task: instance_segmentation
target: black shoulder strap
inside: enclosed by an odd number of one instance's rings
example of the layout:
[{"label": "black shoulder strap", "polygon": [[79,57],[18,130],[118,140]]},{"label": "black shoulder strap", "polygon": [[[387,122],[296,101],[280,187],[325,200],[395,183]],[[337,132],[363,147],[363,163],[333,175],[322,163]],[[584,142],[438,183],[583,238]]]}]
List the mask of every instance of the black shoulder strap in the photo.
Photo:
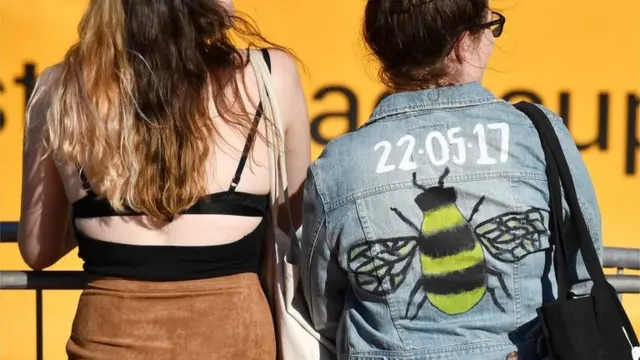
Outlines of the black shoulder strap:
[{"label": "black shoulder strap", "polygon": [[[562,203],[563,198],[556,188],[556,184],[561,184],[565,194],[565,198],[569,207],[571,224],[576,230],[577,244],[585,263],[588,272],[594,284],[603,285],[606,281],[593,241],[580,206],[578,200],[573,179],[561,145],[553,126],[543,111],[536,105],[525,102],[516,103],[516,108],[526,114],[531,120],[539,134],[545,155],[547,166],[548,183],[550,187],[551,201],[555,204]],[[558,248],[566,250],[567,237],[561,236],[564,246]],[[562,218],[562,212],[554,216]],[[561,230],[556,232],[561,235]]]},{"label": "black shoulder strap", "polygon": [[[558,287],[558,299],[568,299],[570,284],[566,245],[568,240],[565,237],[564,229],[563,206],[563,199],[560,175],[558,171],[558,165],[547,139],[546,133],[548,130],[546,125],[551,125],[546,116],[541,110],[534,105],[531,108],[529,103],[522,102],[515,105],[517,108],[528,116],[538,131],[545,159],[549,194],[550,220],[549,219],[552,242],[556,247],[554,254],[554,266]],[[555,131],[551,128],[554,133],[555,137]]]},{"label": "black shoulder strap", "polygon": [[[261,102],[260,102],[256,111],[253,122],[252,127],[248,135],[243,151],[242,156],[240,160],[234,176],[230,185],[229,190],[233,192],[237,187],[240,181],[241,177],[243,171],[250,153],[251,148],[253,145],[258,128],[258,126],[263,114],[263,106]],[[271,71],[271,62],[269,53],[267,49],[261,49],[261,52],[270,71]]]},{"label": "black shoulder strap", "polygon": [[[525,102],[521,102],[515,105],[517,109],[526,114],[531,120],[539,133],[547,164],[547,171],[551,203],[557,214],[557,204],[563,200],[560,190],[560,183],[564,190],[570,213],[571,224],[577,231],[577,244],[594,287],[593,292],[610,295],[612,310],[617,310],[628,340],[634,346],[638,346],[639,342],[631,323],[619,300],[615,296],[615,291],[607,281],[596,252],[594,244],[579,204],[572,176],[557,135],[550,121],[544,112],[536,105]],[[562,286],[567,288],[560,288],[561,284],[560,279],[558,279],[559,300],[567,300],[569,283],[565,281]],[[566,242],[556,248],[562,252],[566,249]],[[560,263],[566,266],[566,262],[561,259]],[[561,242],[569,238],[562,236]],[[565,276],[567,272],[565,267]],[[565,297],[560,296],[562,293]]]}]

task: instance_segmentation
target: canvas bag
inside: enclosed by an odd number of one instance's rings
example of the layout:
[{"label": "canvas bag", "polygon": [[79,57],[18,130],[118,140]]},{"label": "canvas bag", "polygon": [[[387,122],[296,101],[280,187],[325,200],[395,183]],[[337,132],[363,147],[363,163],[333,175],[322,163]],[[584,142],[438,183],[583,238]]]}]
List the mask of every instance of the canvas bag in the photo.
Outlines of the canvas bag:
[{"label": "canvas bag", "polygon": [[[640,348],[637,337],[627,315],[618,298],[615,289],[607,282],[588,228],[579,204],[572,176],[561,146],[551,122],[541,109],[531,103],[519,102],[515,107],[529,117],[539,134],[545,157],[550,201],[550,221],[552,232],[552,238],[555,248],[553,261],[558,285],[558,299],[538,308],[538,314],[542,327],[541,352],[555,360],[640,360]],[[569,291],[570,285],[568,276],[569,270],[566,250],[571,242],[579,248],[593,285],[590,295],[585,297],[577,298],[572,297]],[[570,233],[563,233],[563,215],[562,202],[565,198],[570,209],[569,224],[574,231]]]},{"label": "canvas bag", "polygon": [[[275,90],[269,67],[264,60],[269,58],[266,50],[258,51],[249,51],[251,65],[256,75],[262,111],[266,118],[266,138],[269,151],[268,155],[270,175],[270,215],[271,222],[263,250],[261,276],[274,318],[278,351],[278,360],[329,360],[335,358],[335,347],[331,340],[324,338],[313,328],[301,287],[298,262],[299,244],[291,218],[287,187],[284,136],[282,117],[276,98]],[[278,229],[277,220],[278,206],[280,201],[284,202],[284,207],[288,214],[289,223],[288,234]]]}]

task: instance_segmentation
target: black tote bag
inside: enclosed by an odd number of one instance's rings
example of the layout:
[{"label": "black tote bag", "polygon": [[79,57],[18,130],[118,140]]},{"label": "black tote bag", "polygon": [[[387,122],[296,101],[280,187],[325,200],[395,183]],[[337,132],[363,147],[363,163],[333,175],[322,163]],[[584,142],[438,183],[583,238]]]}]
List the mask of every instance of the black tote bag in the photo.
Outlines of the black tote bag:
[{"label": "black tote bag", "polygon": [[[542,328],[541,351],[555,360],[640,360],[640,348],[637,337],[613,287],[607,282],[589,231],[578,201],[572,177],[560,143],[551,123],[543,111],[535,105],[527,102],[516,103],[516,108],[528,116],[538,131],[544,152],[550,197],[550,220],[552,241],[555,247],[553,262],[558,286],[558,299],[537,309]],[[567,255],[568,246],[579,249],[593,284],[590,296],[575,298],[571,296]],[[563,223],[562,190],[569,207],[568,224]],[[572,231],[562,232],[568,225]]]}]

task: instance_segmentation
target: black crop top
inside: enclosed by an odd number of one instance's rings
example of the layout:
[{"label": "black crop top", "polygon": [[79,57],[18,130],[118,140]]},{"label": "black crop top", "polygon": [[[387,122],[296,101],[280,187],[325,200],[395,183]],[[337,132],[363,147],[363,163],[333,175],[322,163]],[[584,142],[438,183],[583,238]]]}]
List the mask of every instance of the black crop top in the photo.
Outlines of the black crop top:
[{"label": "black crop top", "polygon": [[[210,194],[201,199],[182,214],[218,214],[248,216],[261,216],[262,220],[256,229],[239,240],[228,244],[211,246],[153,246],[122,244],[99,240],[88,236],[75,227],[75,234],[78,242],[79,256],[84,262],[83,268],[88,274],[102,276],[151,281],[171,281],[190,280],[224,276],[242,273],[258,273],[259,265],[261,240],[265,234],[269,204],[269,195],[259,195],[235,191],[253,143],[262,114],[262,104],[259,104],[243,153],[228,191]],[[72,204],[73,219],[121,216],[143,215],[132,211],[116,212],[105,199],[99,198],[91,188],[84,173],[80,170],[81,179],[87,192],[86,196]],[[262,53],[271,71],[269,52],[263,48]]]}]

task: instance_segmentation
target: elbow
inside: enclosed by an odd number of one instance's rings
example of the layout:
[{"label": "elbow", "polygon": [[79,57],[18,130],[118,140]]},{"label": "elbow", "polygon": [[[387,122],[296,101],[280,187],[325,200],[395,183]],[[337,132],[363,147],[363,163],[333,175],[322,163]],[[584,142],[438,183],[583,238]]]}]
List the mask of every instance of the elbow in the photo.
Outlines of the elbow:
[{"label": "elbow", "polygon": [[41,271],[47,268],[48,266],[43,263],[25,261],[31,270],[36,271]]},{"label": "elbow", "polygon": [[46,251],[42,251],[40,247],[29,244],[20,236],[19,237],[18,242],[20,254],[23,260],[27,266],[31,269],[35,271],[43,270],[49,267],[55,263],[55,260],[46,254]]},{"label": "elbow", "polygon": [[38,254],[38,252],[29,250],[30,249],[25,249],[20,245],[20,252],[23,260],[27,266],[31,269],[35,271],[40,271],[46,269],[55,263],[41,254]]},{"label": "elbow", "polygon": [[18,243],[21,256],[27,266],[36,271],[43,270],[53,265],[71,250],[71,248],[67,249],[64,241],[51,236],[51,231],[43,232],[37,232],[27,228],[23,228],[21,223],[18,233]]}]

